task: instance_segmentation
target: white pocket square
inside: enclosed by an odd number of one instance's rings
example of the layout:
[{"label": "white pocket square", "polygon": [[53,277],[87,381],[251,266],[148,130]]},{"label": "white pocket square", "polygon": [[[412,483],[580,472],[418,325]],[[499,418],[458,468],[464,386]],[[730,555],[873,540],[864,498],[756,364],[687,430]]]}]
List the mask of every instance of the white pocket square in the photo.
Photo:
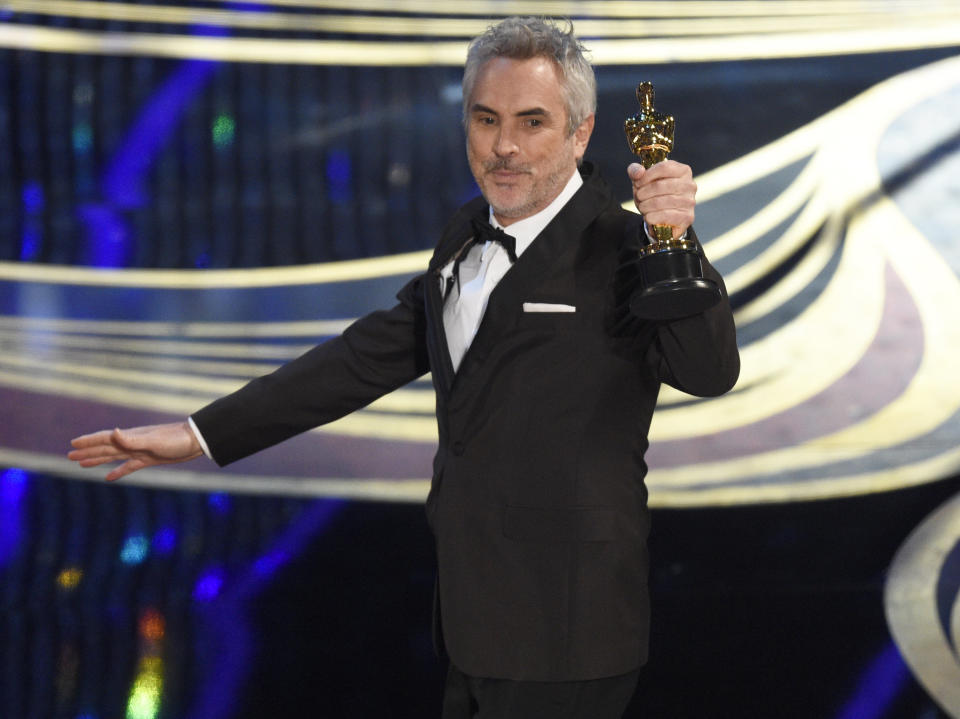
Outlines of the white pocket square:
[{"label": "white pocket square", "polygon": [[576,307],[568,304],[549,303],[523,302],[523,312],[564,312],[569,313],[576,312]]}]

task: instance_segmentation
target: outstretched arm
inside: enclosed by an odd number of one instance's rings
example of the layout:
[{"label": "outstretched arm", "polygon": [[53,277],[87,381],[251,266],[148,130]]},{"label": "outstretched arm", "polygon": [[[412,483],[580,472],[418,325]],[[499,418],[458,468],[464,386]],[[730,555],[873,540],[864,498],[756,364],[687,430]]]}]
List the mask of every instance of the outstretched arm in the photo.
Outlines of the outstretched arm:
[{"label": "outstretched arm", "polygon": [[423,275],[412,280],[398,293],[399,304],[389,311],[374,312],[358,320],[339,337],[323,343],[270,374],[251,381],[241,389],[204,407],[185,422],[103,431],[75,438],[68,458],[87,468],[111,462],[123,462],[105,477],[113,481],[145,467],[183,462],[197,458],[206,451],[221,466],[276,444],[303,431],[334,420],[360,408],[428,371],[420,286]]},{"label": "outstretched arm", "polygon": [[70,442],[74,448],[67,457],[85,467],[92,467],[111,462],[124,462],[105,477],[109,481],[113,481],[145,467],[189,461],[203,455],[201,447],[188,422],[184,422],[120,429],[106,430],[77,437]]}]

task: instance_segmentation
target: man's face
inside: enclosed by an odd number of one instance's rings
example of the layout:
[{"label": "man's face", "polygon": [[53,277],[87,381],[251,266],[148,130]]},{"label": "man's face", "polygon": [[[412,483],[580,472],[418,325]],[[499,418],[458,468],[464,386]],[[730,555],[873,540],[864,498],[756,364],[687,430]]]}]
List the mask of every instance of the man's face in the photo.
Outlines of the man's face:
[{"label": "man's face", "polygon": [[538,57],[524,60],[497,58],[487,62],[480,70],[468,104],[467,153],[472,173],[498,221],[504,226],[537,213],[555,199],[572,175],[586,148],[593,126],[593,115],[589,116],[572,136],[568,136],[568,120],[557,67],[549,58]]}]

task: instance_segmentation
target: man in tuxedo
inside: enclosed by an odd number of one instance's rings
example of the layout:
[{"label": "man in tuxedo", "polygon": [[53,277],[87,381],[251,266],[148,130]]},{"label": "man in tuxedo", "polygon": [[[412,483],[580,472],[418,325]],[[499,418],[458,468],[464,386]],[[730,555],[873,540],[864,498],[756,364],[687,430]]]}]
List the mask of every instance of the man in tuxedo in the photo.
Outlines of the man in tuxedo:
[{"label": "man in tuxedo", "polygon": [[[437,635],[450,660],[443,718],[602,719],[622,716],[647,656],[648,639],[646,437],[661,381],[702,397],[731,389],[740,367],[727,295],[705,312],[667,322],[640,321],[624,309],[621,266],[645,238],[645,223],[671,226],[696,244],[693,224],[696,187],[689,167],[669,160],[646,170],[634,163],[627,169],[639,215],[621,210],[595,167],[582,161],[594,124],[596,93],[593,72],[572,32],[540,20],[511,18],[488,30],[470,45],[463,81],[464,116],[469,164],[483,195],[458,210],[444,230],[428,268],[399,291],[397,306],[361,318],[342,334],[199,411],[183,423],[100,432],[75,439],[70,457],[85,466],[122,461],[106,478],[113,480],[146,466],[192,459],[204,453],[223,465],[346,414],[430,371],[437,394],[439,443],[426,510],[438,551]],[[705,274],[723,288],[722,280],[704,258]]]}]

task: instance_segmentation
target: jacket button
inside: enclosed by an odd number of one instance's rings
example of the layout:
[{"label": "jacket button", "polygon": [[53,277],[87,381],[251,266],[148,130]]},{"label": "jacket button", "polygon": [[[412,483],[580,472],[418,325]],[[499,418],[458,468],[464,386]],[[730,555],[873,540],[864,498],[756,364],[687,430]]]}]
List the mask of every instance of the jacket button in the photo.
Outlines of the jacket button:
[{"label": "jacket button", "polygon": [[465,450],[465,446],[464,442],[458,440],[454,442],[452,446],[452,450],[455,456],[462,456]]}]

